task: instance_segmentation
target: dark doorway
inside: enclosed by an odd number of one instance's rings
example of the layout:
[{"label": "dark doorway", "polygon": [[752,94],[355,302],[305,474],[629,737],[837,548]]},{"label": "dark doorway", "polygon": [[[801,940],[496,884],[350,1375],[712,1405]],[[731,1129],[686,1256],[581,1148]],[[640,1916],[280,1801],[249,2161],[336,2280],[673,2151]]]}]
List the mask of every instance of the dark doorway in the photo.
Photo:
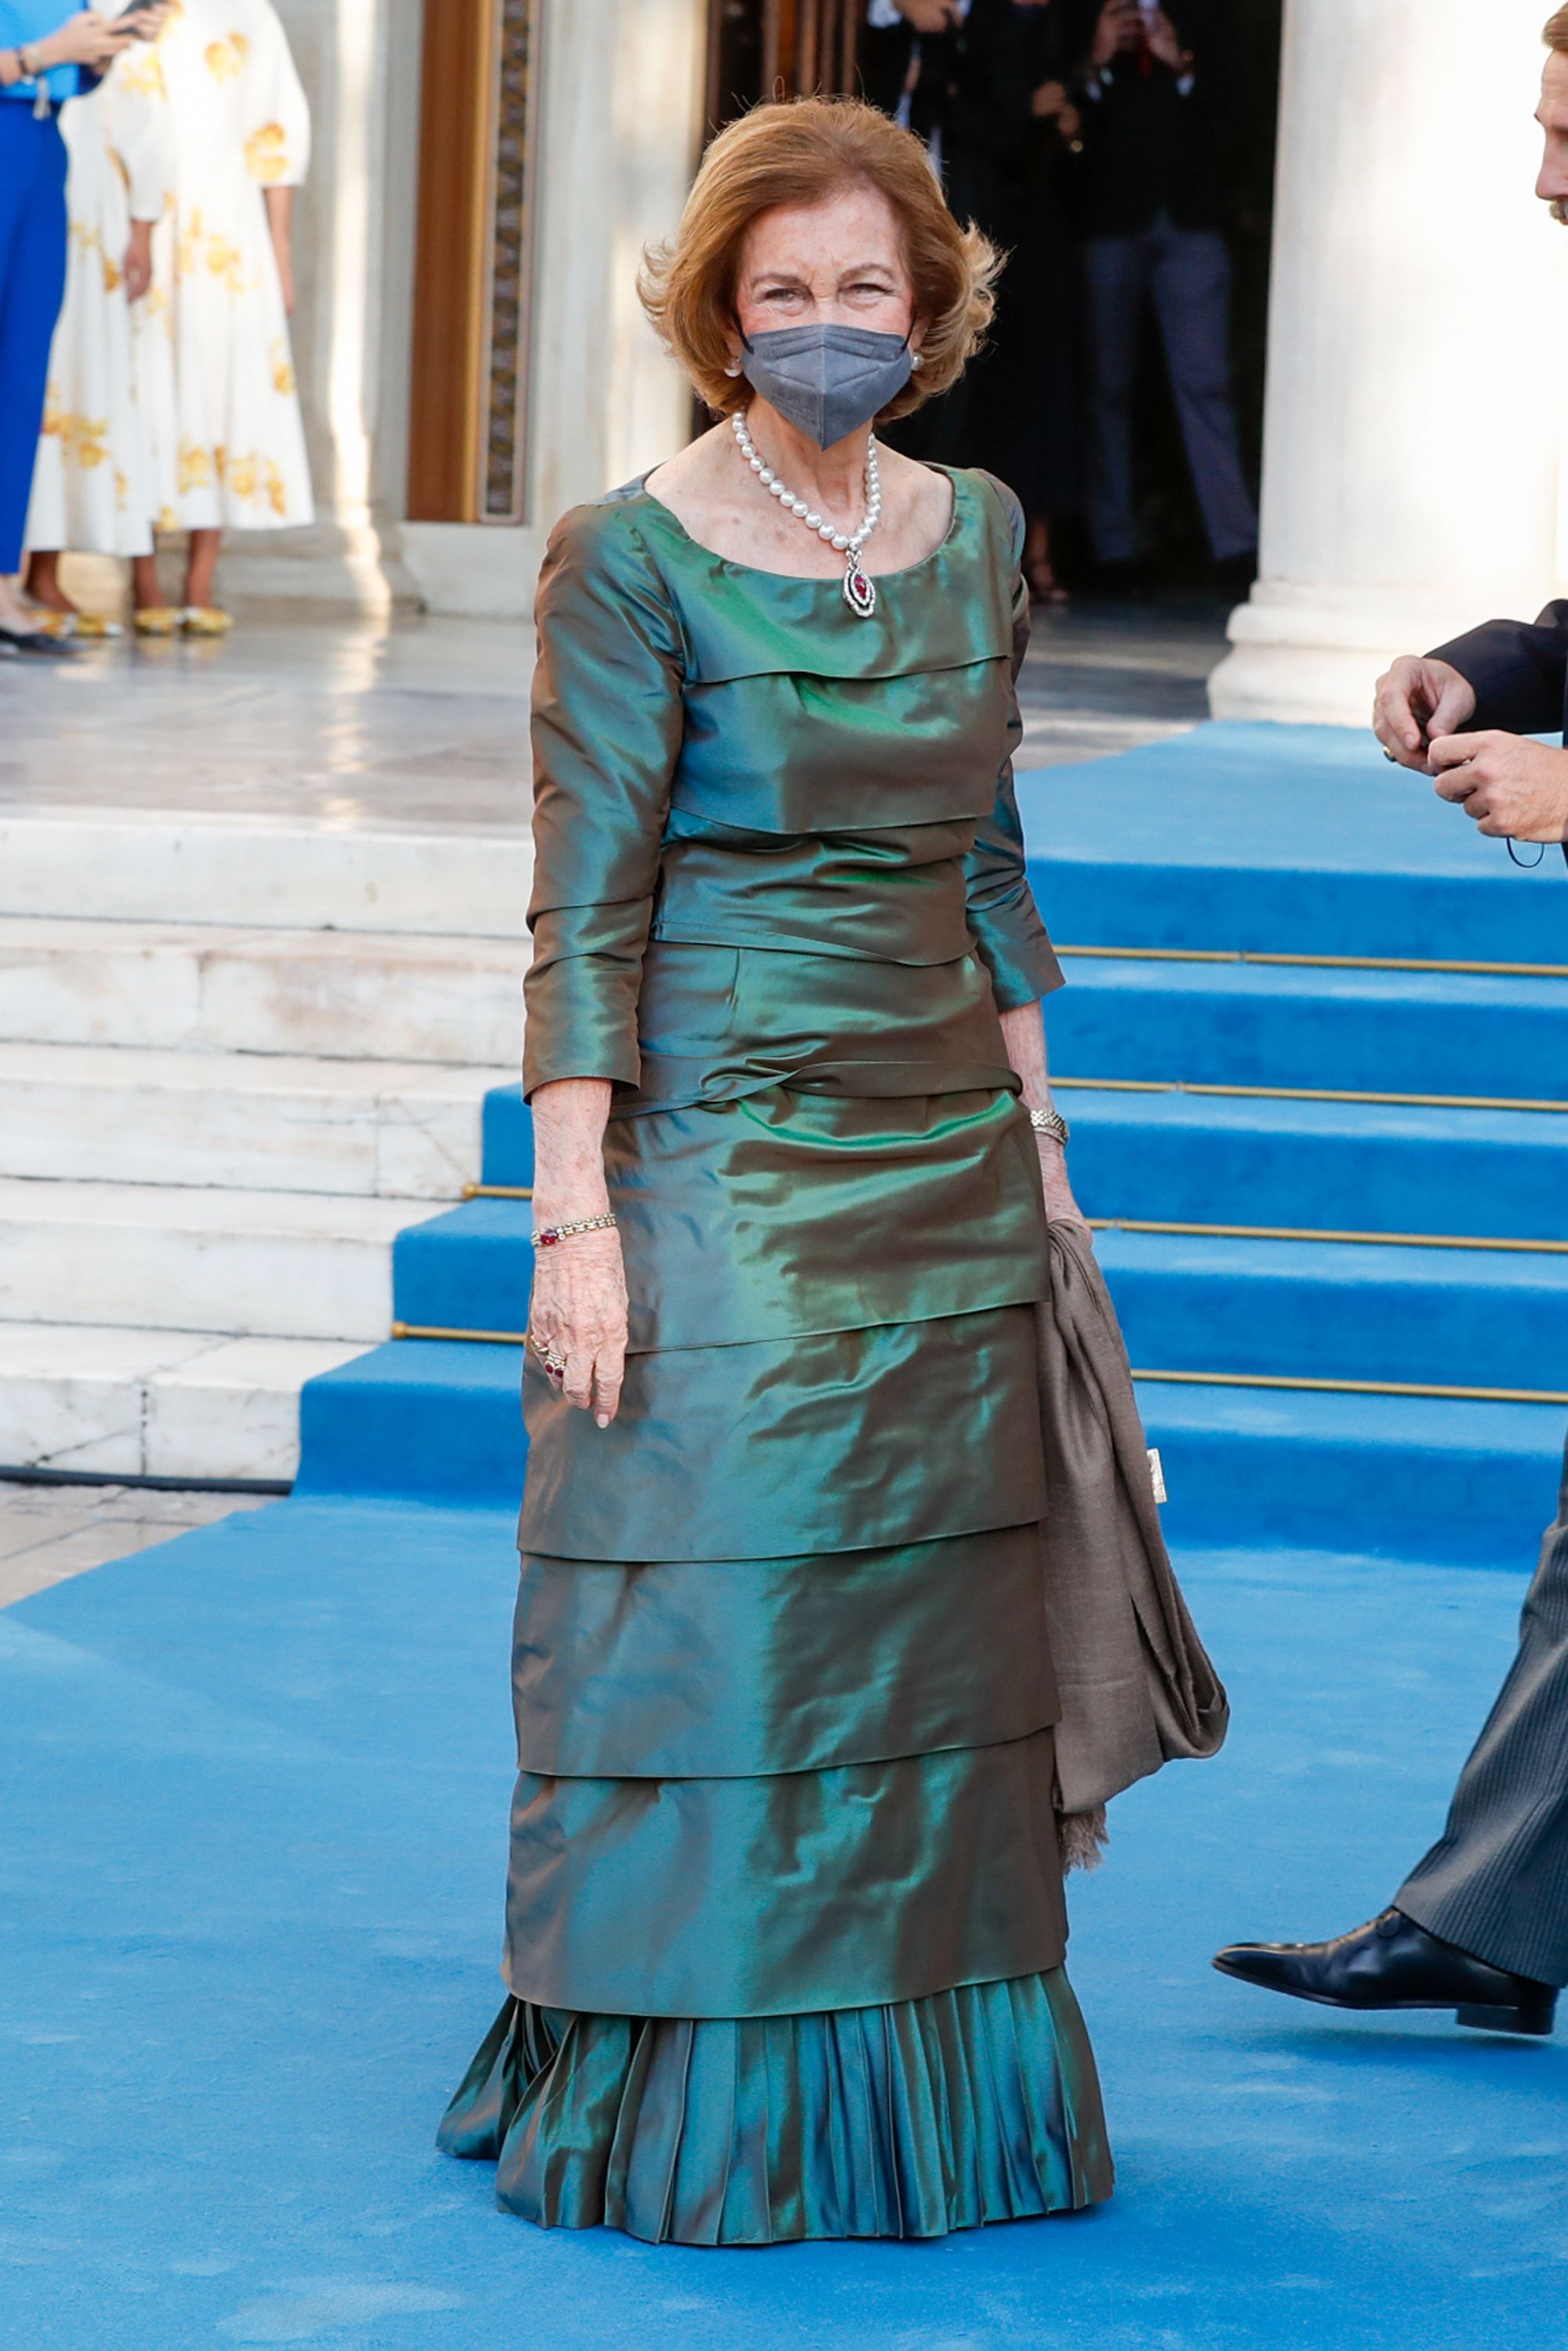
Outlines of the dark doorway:
[{"label": "dark doorway", "polygon": [[[1234,162],[1232,241],[1236,269],[1232,362],[1245,463],[1256,490],[1260,463],[1282,0],[1230,0],[1241,89],[1241,131]],[[710,134],[764,97],[864,92],[868,0],[710,0],[707,114]],[[1158,340],[1151,319],[1146,325],[1139,367],[1137,500],[1150,583],[1159,592],[1201,593],[1210,580],[1209,552],[1190,479]],[[1069,584],[1086,585],[1091,576],[1084,534],[1069,515],[1055,539]],[[937,450],[965,462],[996,462],[989,451]],[[1012,14],[1039,20],[1040,10],[1019,8]],[[988,0],[973,0],[977,20]]]}]

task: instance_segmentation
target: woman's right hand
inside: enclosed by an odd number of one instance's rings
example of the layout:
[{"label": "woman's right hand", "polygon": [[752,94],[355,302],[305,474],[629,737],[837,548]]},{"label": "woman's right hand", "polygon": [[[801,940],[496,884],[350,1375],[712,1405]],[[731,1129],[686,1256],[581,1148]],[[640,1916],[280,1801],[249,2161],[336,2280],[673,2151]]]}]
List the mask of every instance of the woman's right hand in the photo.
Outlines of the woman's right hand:
[{"label": "woman's right hand", "polygon": [[598,1425],[605,1428],[616,1416],[622,1394],[627,1338],[627,1293],[620,1235],[613,1228],[570,1236],[551,1248],[537,1250],[528,1321],[529,1335],[538,1360],[552,1357],[565,1362],[564,1374],[550,1375],[569,1405],[578,1409],[592,1409]]},{"label": "woman's right hand", "polygon": [[87,8],[69,18],[52,34],[30,47],[47,67],[73,64],[103,68],[138,41],[154,37],[162,11],[155,9],[141,10],[113,19],[104,19],[96,9]]},{"label": "woman's right hand", "polygon": [[1142,23],[1137,0],[1104,0],[1097,23],[1090,57],[1090,64],[1097,69],[1111,65],[1118,55],[1138,45],[1142,37]]}]

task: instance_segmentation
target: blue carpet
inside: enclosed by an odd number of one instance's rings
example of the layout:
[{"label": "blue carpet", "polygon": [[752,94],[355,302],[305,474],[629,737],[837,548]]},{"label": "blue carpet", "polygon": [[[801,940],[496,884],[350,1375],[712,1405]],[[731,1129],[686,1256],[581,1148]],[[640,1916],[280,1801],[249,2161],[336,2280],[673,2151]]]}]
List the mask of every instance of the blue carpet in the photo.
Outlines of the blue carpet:
[{"label": "blue carpet", "polygon": [[1019,2224],[933,2246],[826,2246],[725,2253],[645,2248],[609,2233],[545,2236],[493,2210],[491,2172],[436,2157],[434,2124],[494,2010],[509,1758],[505,1673],[514,1563],[507,1516],[296,1499],[64,1584],[0,1615],[0,2029],[5,2044],[0,2341],[26,2351],[189,2351],[189,2346],[301,2344],[382,2351],[1385,2351],[1391,2337],[1433,2351],[1559,2351],[1563,2339],[1568,2049],[1462,2034],[1443,2020],[1353,2022],[1276,2001],[1212,1975],[1207,1952],[1231,1935],[1333,1930],[1378,1907],[1437,1826],[1451,1777],[1510,1656],[1529,1534],[1511,1573],[1381,1564],[1307,1553],[1190,1555],[1184,1572],[1239,1709],[1232,1745],[1216,1764],[1173,1769],[1115,1808],[1113,1859],[1074,1892],[1073,1972],[1100,2051],[1123,2182],[1114,2204],[1084,2220]]}]

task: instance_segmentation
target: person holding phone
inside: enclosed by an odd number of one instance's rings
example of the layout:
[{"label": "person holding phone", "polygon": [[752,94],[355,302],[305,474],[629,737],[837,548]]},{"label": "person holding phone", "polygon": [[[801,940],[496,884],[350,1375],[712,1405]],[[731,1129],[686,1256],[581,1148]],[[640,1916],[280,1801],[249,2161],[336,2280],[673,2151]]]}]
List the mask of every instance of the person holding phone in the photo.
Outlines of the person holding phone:
[{"label": "person holding phone", "polygon": [[1083,266],[1089,371],[1089,516],[1094,549],[1107,587],[1133,585],[1142,556],[1134,490],[1134,395],[1145,304],[1155,310],[1194,487],[1219,583],[1229,592],[1243,592],[1255,575],[1259,517],[1244,472],[1230,382],[1229,165],[1241,119],[1236,33],[1228,0],[1169,0],[1168,7],[1135,0],[1067,0],[1072,54],[1082,60]]},{"label": "person holding phone", "polygon": [[91,8],[60,20],[58,0],[0,0],[0,653],[53,655],[64,648],[37,626],[17,584],[33,471],[43,414],[51,340],[65,289],[68,236],[65,193],[67,153],[57,123],[58,110],[136,42],[155,36],[163,13],[158,6],[139,7],[110,22]]},{"label": "person holding phone", "polygon": [[173,205],[175,172],[172,134],[165,106],[141,104],[142,86],[159,87],[156,50],[143,45],[114,63],[95,96],[68,102],[59,123],[69,156],[67,193],[70,229],[67,289],[52,343],[44,414],[26,525],[26,590],[43,629],[77,642],[120,636],[120,623],[74,604],[60,580],[60,560],[65,549],[129,559],[152,554],[153,499],[136,389],[132,348],[134,309],[152,285],[153,230]]}]

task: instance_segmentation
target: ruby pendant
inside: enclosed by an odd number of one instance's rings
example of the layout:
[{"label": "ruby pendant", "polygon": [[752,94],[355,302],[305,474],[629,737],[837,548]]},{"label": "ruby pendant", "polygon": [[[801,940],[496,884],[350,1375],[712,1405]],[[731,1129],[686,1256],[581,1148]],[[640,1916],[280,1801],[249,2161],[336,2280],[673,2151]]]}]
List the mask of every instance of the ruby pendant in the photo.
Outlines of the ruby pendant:
[{"label": "ruby pendant", "polygon": [[876,604],[876,591],[873,580],[861,569],[857,558],[852,558],[846,568],[842,587],[843,597],[851,611],[860,617],[870,617],[874,611]]}]

